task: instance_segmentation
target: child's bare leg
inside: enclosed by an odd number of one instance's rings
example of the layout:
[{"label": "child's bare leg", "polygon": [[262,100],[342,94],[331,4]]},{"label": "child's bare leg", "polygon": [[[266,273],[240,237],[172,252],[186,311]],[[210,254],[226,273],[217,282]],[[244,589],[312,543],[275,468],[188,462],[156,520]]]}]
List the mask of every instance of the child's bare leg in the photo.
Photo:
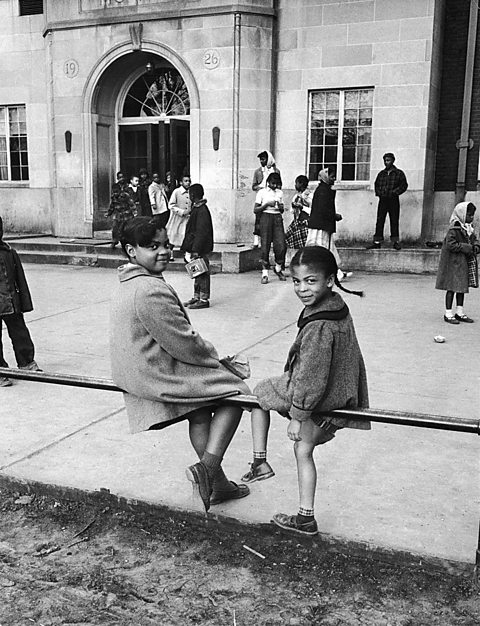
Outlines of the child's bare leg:
[{"label": "child's bare leg", "polygon": [[317,444],[318,434],[316,431],[321,430],[310,420],[302,422],[301,433],[301,440],[294,443],[294,450],[296,459],[299,491],[299,507],[300,511],[311,511],[310,516],[313,516],[314,504],[317,481],[317,473],[315,463],[313,457],[313,452]]},{"label": "child's bare leg", "polygon": [[246,474],[242,476],[242,481],[248,483],[266,479],[275,475],[271,467],[267,462],[267,447],[268,435],[270,424],[270,412],[259,408],[252,409],[251,422],[253,449],[253,461],[251,464],[251,468]]},{"label": "child's bare leg", "polygon": [[316,446],[325,440],[323,431],[310,420],[302,422],[300,434],[301,440],[295,442],[294,448],[297,466],[299,493],[299,511],[297,515],[289,515],[282,513],[274,514],[273,519],[274,523],[284,529],[297,533],[314,536],[319,532],[314,515],[314,506],[317,478],[317,473],[313,456],[313,452]]}]

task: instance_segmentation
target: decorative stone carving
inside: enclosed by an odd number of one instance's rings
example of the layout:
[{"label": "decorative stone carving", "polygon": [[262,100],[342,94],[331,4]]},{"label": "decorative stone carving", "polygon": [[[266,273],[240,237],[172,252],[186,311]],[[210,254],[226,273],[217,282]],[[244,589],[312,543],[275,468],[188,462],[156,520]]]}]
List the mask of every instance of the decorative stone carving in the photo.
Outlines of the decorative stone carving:
[{"label": "decorative stone carving", "polygon": [[141,50],[142,46],[142,41],[143,23],[129,24],[129,29],[132,45],[132,50]]}]

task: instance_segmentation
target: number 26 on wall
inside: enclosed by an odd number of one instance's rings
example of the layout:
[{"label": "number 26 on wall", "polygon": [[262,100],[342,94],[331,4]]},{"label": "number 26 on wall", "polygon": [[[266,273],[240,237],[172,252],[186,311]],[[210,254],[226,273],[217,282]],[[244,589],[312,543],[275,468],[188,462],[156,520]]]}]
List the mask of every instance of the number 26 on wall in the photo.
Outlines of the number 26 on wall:
[{"label": "number 26 on wall", "polygon": [[220,57],[218,51],[214,49],[209,49],[204,52],[203,59],[204,66],[208,69],[214,69],[218,67],[220,61]]}]

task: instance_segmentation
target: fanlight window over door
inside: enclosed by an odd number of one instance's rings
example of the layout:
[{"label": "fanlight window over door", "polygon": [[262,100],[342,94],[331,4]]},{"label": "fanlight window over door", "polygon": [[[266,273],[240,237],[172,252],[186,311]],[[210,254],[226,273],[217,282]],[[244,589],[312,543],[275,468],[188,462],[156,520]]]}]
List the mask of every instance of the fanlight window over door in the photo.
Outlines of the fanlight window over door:
[{"label": "fanlight window over door", "polygon": [[148,72],[139,77],[132,85],[126,96],[122,113],[122,117],[158,117],[181,116],[190,115],[190,102],[187,88],[183,79],[177,70],[173,68],[159,68],[152,72]]}]

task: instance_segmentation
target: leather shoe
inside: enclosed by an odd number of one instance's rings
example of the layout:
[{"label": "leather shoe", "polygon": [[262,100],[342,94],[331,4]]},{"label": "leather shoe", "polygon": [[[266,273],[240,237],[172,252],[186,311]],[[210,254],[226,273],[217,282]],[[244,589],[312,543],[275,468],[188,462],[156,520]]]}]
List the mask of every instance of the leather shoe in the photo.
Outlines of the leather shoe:
[{"label": "leather shoe", "polygon": [[461,324],[460,323],[460,321],[454,317],[449,317],[445,315],[444,316],[444,321],[450,324],[457,325]]},{"label": "leather shoe", "polygon": [[454,318],[460,322],[470,323],[474,323],[474,320],[466,315],[465,314],[461,315],[456,314]]},{"label": "leather shoe", "polygon": [[398,251],[400,251],[402,249],[400,244],[398,242],[394,242],[393,244],[393,248]]},{"label": "leather shoe", "polygon": [[374,243],[370,244],[367,246],[366,247],[367,250],[376,249],[380,249],[381,247],[381,243],[379,242],[372,242]]}]

